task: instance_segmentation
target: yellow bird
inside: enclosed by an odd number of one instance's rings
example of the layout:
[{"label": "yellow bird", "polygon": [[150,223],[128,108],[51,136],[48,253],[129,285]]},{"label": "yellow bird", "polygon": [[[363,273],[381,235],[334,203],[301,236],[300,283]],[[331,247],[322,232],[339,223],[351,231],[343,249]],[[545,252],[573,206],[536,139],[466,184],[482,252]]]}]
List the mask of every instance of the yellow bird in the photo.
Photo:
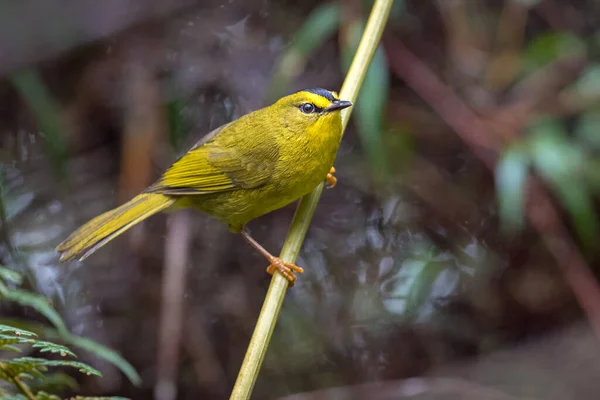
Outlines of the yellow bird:
[{"label": "yellow bird", "polygon": [[349,101],[340,100],[337,93],[320,88],[303,90],[284,97],[268,107],[254,111],[216,129],[205,136],[180,158],[151,186],[123,205],[98,216],[79,228],[55,249],[61,253],[61,261],[76,259],[83,260],[123,232],[154,214],[168,209],[189,208],[200,210],[228,224],[232,232],[239,233],[270,262],[267,272],[272,274],[277,270],[292,283],[296,278],[294,272],[303,272],[302,268],[273,256],[251,237],[244,227],[249,221],[286,205],[307,194],[326,178],[332,187],[336,181],[332,174],[336,170],[332,167],[342,135],[342,125],[340,111],[352,105]]}]

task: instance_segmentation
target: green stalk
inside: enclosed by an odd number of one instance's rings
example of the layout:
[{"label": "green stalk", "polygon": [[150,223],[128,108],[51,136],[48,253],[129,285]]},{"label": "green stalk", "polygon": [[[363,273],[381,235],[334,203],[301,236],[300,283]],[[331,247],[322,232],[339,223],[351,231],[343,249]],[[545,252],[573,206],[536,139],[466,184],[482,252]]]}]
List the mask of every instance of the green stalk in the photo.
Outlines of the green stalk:
[{"label": "green stalk", "polygon": [[16,386],[18,387],[22,394],[26,396],[28,400],[36,400],[36,396],[32,393],[28,386],[22,382],[19,378],[15,376],[15,377],[12,378]]},{"label": "green stalk", "polygon": [[[280,273],[275,273],[273,277],[264,302],[242,365],[230,398],[234,400],[246,400],[250,397],[257,378],[288,287],[288,282]],[[374,4],[362,38],[339,95],[341,99],[355,102],[359,91],[386,24],[393,0],[376,0]],[[325,183],[322,183],[311,193],[302,198],[293,219],[280,256],[283,261],[294,263],[300,251],[304,239]],[[342,120],[343,130],[347,125],[351,112],[351,108],[342,111]]]},{"label": "green stalk", "polygon": [[[19,376],[12,376],[10,372],[6,368],[6,364],[0,362],[0,370],[5,374],[11,377],[12,380],[15,385],[24,396],[29,400],[36,400],[36,398],[27,385],[22,382],[18,377]],[[2,394],[2,391],[0,391],[0,394]]]}]

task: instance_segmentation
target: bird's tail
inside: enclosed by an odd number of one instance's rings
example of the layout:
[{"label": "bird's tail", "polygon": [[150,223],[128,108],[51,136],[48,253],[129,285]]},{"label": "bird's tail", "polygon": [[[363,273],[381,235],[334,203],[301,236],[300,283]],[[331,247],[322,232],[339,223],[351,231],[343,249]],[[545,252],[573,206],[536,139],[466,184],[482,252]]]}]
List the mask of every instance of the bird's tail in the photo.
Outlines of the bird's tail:
[{"label": "bird's tail", "polygon": [[56,250],[61,253],[60,261],[65,261],[76,258],[81,261],[116,237],[125,232],[129,228],[154,214],[167,208],[173,204],[175,200],[171,197],[160,194],[156,194],[142,193],[121,206],[102,214],[91,220],[79,228],[74,232],[65,240],[57,246]]}]

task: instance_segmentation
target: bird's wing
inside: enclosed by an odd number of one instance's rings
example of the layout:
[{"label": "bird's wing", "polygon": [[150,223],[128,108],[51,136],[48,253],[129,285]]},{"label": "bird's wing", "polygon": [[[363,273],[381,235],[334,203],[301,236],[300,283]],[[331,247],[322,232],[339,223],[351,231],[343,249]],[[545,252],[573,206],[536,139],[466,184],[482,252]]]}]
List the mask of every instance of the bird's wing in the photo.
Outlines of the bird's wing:
[{"label": "bird's wing", "polygon": [[275,144],[265,143],[264,137],[259,139],[257,143],[252,141],[252,135],[235,129],[237,124],[228,124],[214,130],[198,142],[192,149],[173,164],[163,175],[159,181],[146,190],[150,192],[175,195],[190,195],[212,193],[233,190],[243,188],[254,188],[262,185],[271,179],[275,164],[278,157],[278,150]]}]

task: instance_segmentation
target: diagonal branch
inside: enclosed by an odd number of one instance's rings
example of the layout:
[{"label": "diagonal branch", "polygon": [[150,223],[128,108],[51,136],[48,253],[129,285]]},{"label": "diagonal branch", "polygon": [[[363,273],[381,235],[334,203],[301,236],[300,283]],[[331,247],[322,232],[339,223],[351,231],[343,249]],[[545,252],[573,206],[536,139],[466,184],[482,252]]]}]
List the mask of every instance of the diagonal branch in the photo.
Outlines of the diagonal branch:
[{"label": "diagonal branch", "polygon": [[[272,279],[241,368],[230,398],[237,400],[250,398],[255,383],[267,349],[289,282],[277,272]],[[376,0],[374,4],[360,43],[340,92],[340,98],[355,102],[359,91],[375,51],[379,44],[393,1],[389,0]],[[281,253],[281,260],[294,263],[298,255],[319,199],[324,186],[322,182],[316,189],[301,200],[293,219]],[[343,130],[347,125],[350,115],[351,109],[342,110],[342,116]]]}]

